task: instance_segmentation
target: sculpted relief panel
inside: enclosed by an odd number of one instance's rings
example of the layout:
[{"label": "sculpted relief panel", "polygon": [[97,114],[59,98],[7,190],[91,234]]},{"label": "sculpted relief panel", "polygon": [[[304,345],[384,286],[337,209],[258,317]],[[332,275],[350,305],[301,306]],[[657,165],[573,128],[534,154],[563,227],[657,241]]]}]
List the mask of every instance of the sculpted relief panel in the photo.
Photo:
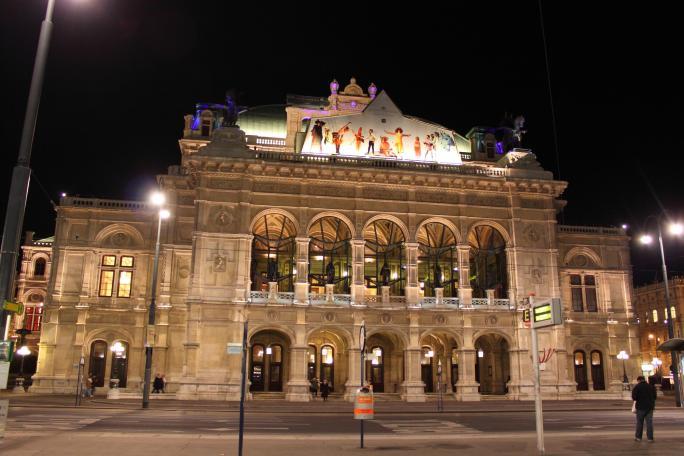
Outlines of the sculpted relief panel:
[{"label": "sculpted relief panel", "polygon": [[548,245],[546,233],[546,228],[543,224],[537,223],[526,223],[522,225],[521,234],[523,235],[518,237],[518,241],[521,246],[536,248],[548,248]]}]

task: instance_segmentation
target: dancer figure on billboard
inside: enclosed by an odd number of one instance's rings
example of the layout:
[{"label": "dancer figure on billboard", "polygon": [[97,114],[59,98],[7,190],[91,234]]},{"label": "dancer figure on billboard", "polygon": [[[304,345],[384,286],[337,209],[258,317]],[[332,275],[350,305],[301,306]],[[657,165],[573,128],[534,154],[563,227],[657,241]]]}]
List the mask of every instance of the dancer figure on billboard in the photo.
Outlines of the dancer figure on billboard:
[{"label": "dancer figure on billboard", "polygon": [[312,138],[311,147],[312,151],[317,148],[318,152],[322,152],[323,130],[323,126],[325,123],[319,120],[316,120],[312,128],[311,132]]},{"label": "dancer figure on billboard", "polygon": [[369,129],[368,134],[368,138],[367,136],[368,142],[367,155],[375,155],[375,150],[374,145],[376,138],[374,134],[373,129]]},{"label": "dancer figure on billboard", "polygon": [[400,158],[403,154],[403,138],[411,136],[410,134],[403,134],[403,128],[396,128],[394,132],[385,131],[385,133],[393,136],[394,138],[395,153]]},{"label": "dancer figure on billboard", "polygon": [[340,153],[340,147],[342,143],[344,138],[344,134],[350,131],[349,124],[350,126],[351,122],[349,122],[331,135],[333,135],[333,143],[335,144],[336,152],[335,152],[338,156]]},{"label": "dancer figure on billboard", "polygon": [[416,136],[414,143],[414,147],[415,157],[416,159],[420,159],[421,157],[421,144],[420,137]]},{"label": "dancer figure on billboard", "polygon": [[358,132],[354,134],[355,140],[355,149],[358,155],[360,152],[360,148],[364,141],[364,137],[362,131],[362,127],[359,127],[357,131]]},{"label": "dancer figure on billboard", "polygon": [[425,157],[424,155],[425,160],[428,160],[428,156],[430,160],[434,160],[434,152],[433,154],[434,148],[433,135],[430,134],[426,136],[426,139],[423,144],[424,144],[426,148],[425,153]]},{"label": "dancer figure on billboard", "polygon": [[381,138],[380,149],[380,154],[383,156],[390,156],[391,154],[391,150],[390,145],[386,136],[382,136]]}]

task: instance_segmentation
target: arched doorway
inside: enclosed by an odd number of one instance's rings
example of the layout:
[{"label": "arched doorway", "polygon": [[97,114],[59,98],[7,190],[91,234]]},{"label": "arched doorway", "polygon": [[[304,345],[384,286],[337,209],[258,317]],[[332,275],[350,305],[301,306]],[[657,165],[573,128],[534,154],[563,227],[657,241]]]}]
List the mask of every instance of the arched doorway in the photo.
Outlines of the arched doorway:
[{"label": "arched doorway", "polygon": [[459,351],[457,347],[453,347],[451,350],[451,357],[450,361],[451,373],[451,379],[452,391],[455,392],[457,391],[457,385],[459,378]]},{"label": "arched doorway", "polygon": [[435,297],[435,288],[442,288],[445,297],[457,297],[459,271],[458,273],[458,255],[456,245],[456,239],[453,232],[445,225],[441,223],[426,223],[418,229],[417,238],[419,245],[418,270],[418,277],[424,296]]},{"label": "arched doorway", "polygon": [[108,349],[108,343],[102,340],[97,340],[92,342],[90,352],[89,366],[88,373],[89,374],[95,377],[94,386],[97,387],[104,387],[105,375],[106,361]]},{"label": "arched doorway", "polygon": [[404,379],[404,345],[400,337],[392,333],[377,333],[368,337],[366,346],[371,348],[366,354],[366,360],[365,375],[366,381],[372,384],[374,392],[381,393],[396,393],[400,392],[400,386]]},{"label": "arched doorway", "polygon": [[289,372],[286,362],[286,354],[289,349],[289,338],[278,331],[274,330],[264,330],[256,333],[250,338],[250,365],[249,376],[251,384],[250,391],[255,392],[279,392],[283,391],[283,384]]},{"label": "arched doorway", "polygon": [[508,343],[505,338],[497,334],[487,334],[478,338],[475,343],[476,355],[476,381],[480,383],[479,392],[485,395],[503,395],[507,393],[508,389],[507,385],[510,380],[510,370],[509,347]]},{"label": "arched doorway", "polygon": [[604,372],[602,358],[602,354],[599,350],[595,350],[590,353],[591,361],[591,371],[593,386],[593,391],[600,391],[605,390]]},{"label": "arched doorway", "polygon": [[127,383],[128,346],[127,342],[121,341],[115,341],[110,348],[112,355],[112,362],[110,378],[118,380],[118,388],[125,388]]},{"label": "arched doorway", "polygon": [[293,221],[281,214],[271,213],[261,217],[254,223],[251,259],[251,268],[250,275],[252,282],[252,291],[268,291],[268,282],[277,282],[279,292],[292,292],[294,288],[294,275],[296,264],[294,256],[296,250],[295,239],[297,231]]},{"label": "arched doorway", "polygon": [[588,391],[588,383],[586,361],[586,356],[584,351],[580,350],[576,350],[573,355],[574,363],[574,371],[575,381],[577,384],[577,391]]},{"label": "arched doorway", "polygon": [[316,369],[317,351],[315,345],[309,345],[307,351],[307,379],[310,381],[315,378],[317,378]]},{"label": "arched doorway", "polygon": [[363,233],[365,242],[364,257],[364,279],[368,292],[375,295],[381,295],[381,286],[389,286],[390,295],[399,296],[404,295],[405,280],[404,247],[405,240],[403,232],[397,224],[389,220],[374,220],[365,228]]},{"label": "arched doorway", "polygon": [[322,217],[314,222],[309,229],[308,235],[310,239],[309,244],[309,281],[312,293],[325,294],[325,284],[334,284],[334,293],[349,294],[350,290],[351,270],[351,232],[347,224],[337,217]]},{"label": "arched doorway", "polygon": [[487,298],[487,290],[493,290],[495,298],[503,299],[507,298],[508,279],[505,246],[505,240],[498,230],[488,225],[480,225],[471,230],[468,237],[470,248],[469,258],[471,279],[472,297],[477,298]]},{"label": "arched doorway", "polygon": [[309,363],[310,375],[312,367],[314,376],[321,382],[327,380],[331,392],[342,392],[348,379],[348,366],[349,360],[348,353],[349,345],[347,336],[339,330],[332,328],[324,328],[313,331],[309,336],[308,342],[309,346]]},{"label": "arched doorway", "polygon": [[433,367],[434,351],[431,347],[427,346],[423,346],[421,349],[421,379],[424,384],[424,392],[428,393],[432,393],[434,391],[433,384]]}]

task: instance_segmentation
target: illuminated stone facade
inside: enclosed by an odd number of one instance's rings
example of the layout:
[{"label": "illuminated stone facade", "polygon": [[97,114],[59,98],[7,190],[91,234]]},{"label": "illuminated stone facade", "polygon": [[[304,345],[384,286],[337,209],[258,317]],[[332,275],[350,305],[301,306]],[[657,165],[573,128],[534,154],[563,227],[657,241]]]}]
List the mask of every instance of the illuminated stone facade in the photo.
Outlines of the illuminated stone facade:
[{"label": "illuminated stone facade", "polygon": [[[496,155],[493,148],[494,134],[480,126],[464,137],[453,135],[463,165],[371,157],[345,157],[299,154],[314,113],[321,118],[371,109],[376,89],[366,92],[353,82],[316,111],[312,97],[286,108],[285,137],[270,137],[222,126],[218,110],[200,109],[185,118],[181,164],[158,178],[172,215],[162,226],[153,372],[165,372],[169,391],[182,399],[237,400],[241,380],[239,356],[227,355],[227,344],[241,341],[244,319],[249,323],[248,379],[252,393],[272,392],[294,401],[309,401],[310,378],[327,379],[336,394],[349,398],[360,382],[359,328],[364,321],[368,331],[365,376],[377,392],[412,401],[425,401],[441,385],[457,400],[478,400],[486,393],[513,399],[530,399],[532,392],[530,333],[520,320],[525,297],[534,292],[537,300],[560,297],[565,307],[566,324],[539,331],[540,348],[556,349],[542,374],[543,393],[548,398],[616,397],[621,394],[622,365],[614,357],[621,350],[638,351],[637,327],[628,323],[632,317],[628,239],[621,229],[559,226],[556,221],[566,183],[554,180],[526,149]],[[87,361],[86,371],[123,379],[124,392],[139,393],[142,380],[147,310],[157,215],[147,203],[69,197],[60,200],[53,251],[54,257],[34,391],[72,393],[76,380],[74,365],[83,353]],[[245,124],[258,107],[240,115]]]}]

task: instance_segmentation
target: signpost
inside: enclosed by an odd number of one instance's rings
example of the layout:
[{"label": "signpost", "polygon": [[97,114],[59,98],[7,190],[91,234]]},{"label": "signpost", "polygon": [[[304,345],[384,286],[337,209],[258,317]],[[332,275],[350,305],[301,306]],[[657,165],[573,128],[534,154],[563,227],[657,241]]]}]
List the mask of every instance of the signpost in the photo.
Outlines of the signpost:
[{"label": "signpost", "polygon": [[5,299],[2,309],[9,312],[13,312],[19,314],[23,314],[24,308],[23,303],[19,302],[14,302],[6,300]]},{"label": "signpost", "polygon": [[541,392],[540,371],[538,341],[536,330],[538,328],[562,324],[562,309],[560,299],[554,298],[549,301],[535,305],[534,300],[534,294],[529,295],[529,310],[523,311],[523,321],[527,324],[529,321],[531,332],[531,347],[534,378],[535,404],[535,413],[537,437],[537,449],[542,456],[545,452],[544,443],[544,437],[543,414]]},{"label": "signpost", "polygon": [[[357,418],[356,409],[357,411],[357,405],[362,405],[358,402],[361,394],[367,394],[363,391],[370,392],[365,386],[364,383],[365,376],[364,375],[365,358],[366,340],[366,332],[365,321],[362,321],[359,334],[360,362],[360,387],[358,391],[355,406],[355,419],[360,419],[360,448],[364,448],[364,420],[370,418]],[[373,407],[373,403],[372,392],[371,395],[371,412]],[[371,413],[371,420],[373,415]]]},{"label": "signpost", "polygon": [[239,441],[238,456],[242,456],[244,428],[244,406],[245,396],[246,374],[247,346],[248,323],[245,319],[243,330],[242,351],[242,363],[241,370],[242,374],[241,379],[241,395],[240,400],[239,423]]}]

